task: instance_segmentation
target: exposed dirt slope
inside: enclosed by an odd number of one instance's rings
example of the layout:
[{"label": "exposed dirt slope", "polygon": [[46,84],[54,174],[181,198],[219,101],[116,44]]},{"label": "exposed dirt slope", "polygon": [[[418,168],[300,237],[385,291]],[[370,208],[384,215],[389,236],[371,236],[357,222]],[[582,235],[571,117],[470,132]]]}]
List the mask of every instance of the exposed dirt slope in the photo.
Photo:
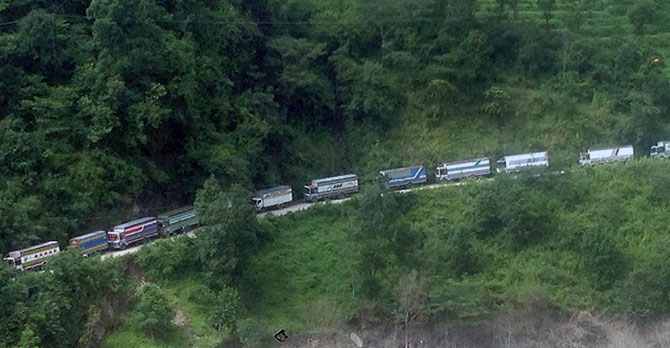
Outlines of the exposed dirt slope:
[{"label": "exposed dirt slope", "polygon": [[[670,347],[670,318],[659,319],[651,323],[646,323],[629,318],[598,318],[587,312],[580,312],[570,316],[557,317],[551,314],[537,315],[518,315],[502,316],[490,322],[478,326],[443,329],[424,326],[414,332],[410,347],[417,348],[557,348],[653,348]],[[333,333],[329,334],[314,334],[294,335],[282,346],[293,348],[361,348],[352,339],[350,333]],[[362,339],[362,348],[393,348],[404,347],[403,330],[399,328],[393,331],[372,330],[354,333]]]}]

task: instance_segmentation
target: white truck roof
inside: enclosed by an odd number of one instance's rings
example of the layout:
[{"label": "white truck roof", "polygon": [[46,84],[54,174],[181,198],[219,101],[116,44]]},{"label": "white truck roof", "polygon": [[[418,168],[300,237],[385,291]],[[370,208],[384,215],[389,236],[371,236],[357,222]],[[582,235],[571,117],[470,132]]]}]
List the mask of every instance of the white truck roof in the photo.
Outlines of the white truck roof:
[{"label": "white truck roof", "polygon": [[17,258],[24,254],[25,253],[35,249],[39,249],[48,246],[52,245],[53,246],[58,246],[58,242],[56,241],[49,241],[37,245],[22,249],[16,251],[12,251],[8,253],[8,256],[13,258]]},{"label": "white truck roof", "polygon": [[547,156],[547,152],[532,152],[534,153],[529,153],[521,154],[506,156],[504,158],[506,162],[512,162],[537,158],[546,158]]},{"label": "white truck roof", "polygon": [[312,184],[316,184],[317,185],[334,181],[349,180],[356,179],[358,175],[352,174],[345,174],[347,175],[342,175],[331,177],[316,179],[312,180]]},{"label": "white truck roof", "polygon": [[69,240],[81,240],[86,239],[95,235],[102,234],[106,234],[106,231],[102,230],[97,231],[93,232],[92,232],[79,236],[74,237]]},{"label": "white truck roof", "polygon": [[630,156],[634,155],[634,150],[632,145],[624,145],[624,146],[608,148],[593,149],[589,149],[588,152],[592,160],[602,158],[622,156]]},{"label": "white truck roof", "polygon": [[292,189],[288,186],[278,186],[270,188],[261,190],[260,190],[256,192],[256,197],[261,197],[267,194],[278,192],[287,191],[291,190]]},{"label": "white truck roof", "polygon": [[489,163],[489,159],[485,157],[481,158],[478,158],[474,159],[457,161],[453,162],[444,163],[437,168],[456,168],[472,166],[473,164],[474,163],[487,164]]},{"label": "white truck roof", "polygon": [[120,229],[124,229],[128,227],[151,221],[151,220],[155,220],[155,217],[145,217],[139,219],[124,223],[125,224],[118,225],[114,227],[114,230]]}]

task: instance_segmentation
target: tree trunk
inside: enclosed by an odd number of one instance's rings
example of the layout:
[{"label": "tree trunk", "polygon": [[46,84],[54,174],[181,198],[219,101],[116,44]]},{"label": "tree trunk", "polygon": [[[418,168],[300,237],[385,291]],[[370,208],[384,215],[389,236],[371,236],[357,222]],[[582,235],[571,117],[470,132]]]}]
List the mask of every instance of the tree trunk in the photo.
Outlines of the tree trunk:
[{"label": "tree trunk", "polygon": [[409,311],[407,311],[405,315],[405,331],[405,343],[404,347],[406,348],[410,348],[409,343]]}]

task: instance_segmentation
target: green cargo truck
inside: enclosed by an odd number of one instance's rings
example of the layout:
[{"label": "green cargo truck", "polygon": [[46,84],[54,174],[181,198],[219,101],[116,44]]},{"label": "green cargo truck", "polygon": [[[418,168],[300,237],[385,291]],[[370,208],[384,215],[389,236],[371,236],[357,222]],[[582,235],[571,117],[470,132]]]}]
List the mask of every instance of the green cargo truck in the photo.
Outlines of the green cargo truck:
[{"label": "green cargo truck", "polygon": [[158,218],[159,228],[161,236],[166,237],[181,233],[187,232],[193,229],[199,225],[199,220],[195,213],[195,211],[192,206],[189,206],[170,211],[159,215]]}]

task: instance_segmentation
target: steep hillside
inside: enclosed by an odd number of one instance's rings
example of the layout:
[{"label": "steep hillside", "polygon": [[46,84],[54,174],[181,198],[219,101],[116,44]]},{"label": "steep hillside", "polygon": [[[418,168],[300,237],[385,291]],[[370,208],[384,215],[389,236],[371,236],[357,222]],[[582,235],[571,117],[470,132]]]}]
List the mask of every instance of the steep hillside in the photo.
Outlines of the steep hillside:
[{"label": "steep hillside", "polygon": [[670,89],[668,82],[668,4],[660,1],[462,0],[447,2],[429,0],[331,1],[288,0],[181,4],[173,1],[80,0],[64,4],[23,1],[0,2],[0,115],[1,186],[0,253],[48,240],[66,241],[69,237],[120,222],[129,210],[150,215],[189,203],[211,174],[228,185],[239,184],[251,191],[277,184],[291,184],[297,192],[310,178],[355,171],[366,179],[385,167],[421,163],[433,167],[440,162],[484,155],[497,156],[511,152],[550,149],[556,165],[565,166],[585,147],[631,142],[642,151],[669,133]]},{"label": "steep hillside", "polygon": [[[670,162],[643,158],[651,144],[670,137],[670,4],[659,0],[223,0],[217,1],[131,0],[0,1],[0,254],[55,239],[65,246],[70,237],[125,221],[131,215],[149,215],[193,203],[203,226],[196,237],[154,242],[124,261],[82,260],[75,249],[54,257],[42,274],[0,269],[0,347],[124,347],[229,346],[268,347],[276,330],[286,328],[302,345],[359,331],[365,340],[405,342],[426,337],[447,346],[453,327],[465,343],[471,330],[486,330],[491,346],[521,342],[573,342],[570,330],[596,331],[596,343],[614,342],[618,316],[637,321],[628,328],[635,339],[663,326],[670,304],[668,205]],[[442,162],[485,156],[494,160],[504,155],[536,150],[549,150],[550,171],[496,176],[494,180],[403,194],[390,194],[373,182],[380,169],[421,163],[431,171]],[[362,193],[341,205],[326,205],[276,218],[258,219],[249,199],[254,190],[280,184],[292,185],[297,200],[305,182],[315,178],[351,172],[359,174]],[[639,161],[581,169],[576,165],[579,152],[588,148],[633,143]],[[553,327],[568,338],[534,341],[530,327]],[[650,335],[642,344],[666,344],[664,335]],[[514,330],[500,326],[527,314]],[[579,311],[595,315],[580,327]],[[552,315],[548,326],[537,322]]]},{"label": "steep hillside", "polygon": [[[284,328],[294,337],[293,347],[309,347],[312,342],[352,345],[348,332],[358,332],[372,348],[404,337],[406,300],[412,299],[409,333],[414,343],[424,339],[427,347],[451,345],[479,347],[523,347],[538,344],[567,347],[574,343],[618,348],[634,341],[647,348],[667,341],[667,337],[645,335],[665,325],[662,319],[670,304],[667,264],[670,239],[667,195],[670,184],[670,161],[646,159],[624,164],[613,164],[587,168],[571,167],[565,174],[545,173],[497,177],[492,181],[466,181],[464,185],[393,194],[371,189],[343,204],[314,206],[308,210],[260,220],[272,237],[249,258],[232,281],[241,297],[241,307],[233,313],[239,324],[223,326],[219,339],[241,337],[247,346],[268,346],[274,331]],[[182,242],[147,246],[138,254],[144,266],[173,297],[174,303],[184,310],[197,334],[211,337],[212,314],[210,306],[228,302],[214,295],[220,280],[193,264],[184,251],[173,253],[170,261],[153,262],[168,249],[189,250]],[[117,340],[107,340],[108,347],[121,347]],[[126,328],[123,332],[141,336],[140,332]]]}]

